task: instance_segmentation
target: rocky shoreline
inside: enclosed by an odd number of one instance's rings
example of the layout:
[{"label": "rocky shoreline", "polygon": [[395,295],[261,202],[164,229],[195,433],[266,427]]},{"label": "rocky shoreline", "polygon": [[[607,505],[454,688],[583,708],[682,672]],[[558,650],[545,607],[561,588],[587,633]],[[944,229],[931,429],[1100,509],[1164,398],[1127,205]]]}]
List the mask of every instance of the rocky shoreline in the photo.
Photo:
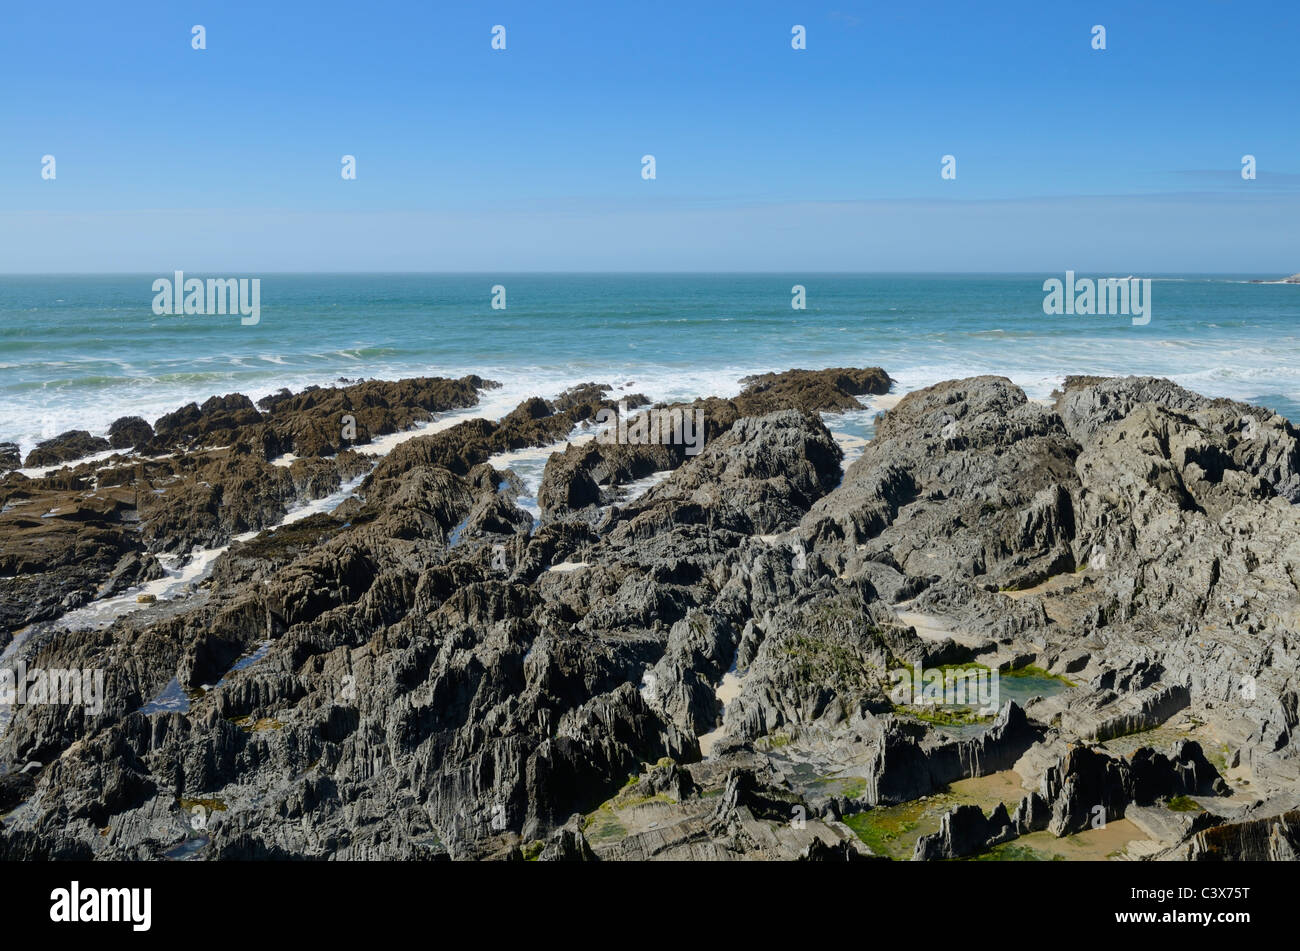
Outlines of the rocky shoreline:
[{"label": "rocky shoreline", "polygon": [[[103,437],[77,430],[36,446],[19,467],[18,446],[0,446],[0,668],[105,671],[103,706],[18,703],[0,723],[0,858],[159,859],[937,859],[1040,850],[1045,837],[1088,844],[1108,826],[1129,837],[1112,857],[1135,859],[1295,859],[1300,842],[1300,763],[1292,737],[1300,718],[1300,435],[1282,416],[1150,378],[1070,378],[1047,406],[1000,377],[955,380],[906,395],[879,418],[874,437],[849,467],[823,415],[857,410],[892,387],[885,370],[843,368],[748,377],[739,396],[660,408],[702,412],[705,440],[698,456],[675,444],[609,444],[594,438],[600,412],[650,401],[597,383],[527,400],[499,420],[474,415],[488,379],[370,381],[252,400],[234,393],[156,419],[122,418]],[[987,715],[937,715],[894,696],[890,674],[900,669],[986,670],[1036,687]],[[530,491],[502,459],[550,448],[532,515],[521,501]],[[189,583],[153,600],[144,592],[190,571]],[[970,793],[972,781],[997,779],[997,797]]]}]

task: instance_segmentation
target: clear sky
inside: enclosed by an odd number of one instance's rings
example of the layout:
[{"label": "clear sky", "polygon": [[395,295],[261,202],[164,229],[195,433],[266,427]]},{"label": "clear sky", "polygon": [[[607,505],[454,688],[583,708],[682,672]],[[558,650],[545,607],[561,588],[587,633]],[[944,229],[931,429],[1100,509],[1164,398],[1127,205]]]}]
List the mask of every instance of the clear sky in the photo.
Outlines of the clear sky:
[{"label": "clear sky", "polygon": [[[516,2],[189,0],[81,0],[42,5],[9,0],[0,9],[0,271],[269,272],[291,270],[900,270],[1300,272],[1300,4],[1295,0],[944,2]],[[357,180],[340,177],[342,155],[356,156]],[[1257,179],[1241,179],[1242,155],[1257,157]],[[791,49],[792,25],[806,26],[807,49]],[[641,156],[655,155],[657,179],[642,180]],[[940,178],[942,155],[956,157],[956,180]],[[192,25],[206,27],[206,50],[191,49]],[[1092,49],[1093,25],[1106,26],[1106,50]],[[506,27],[506,50],[490,48],[495,24]],[[45,154],[56,157],[56,179],[40,177]]]}]

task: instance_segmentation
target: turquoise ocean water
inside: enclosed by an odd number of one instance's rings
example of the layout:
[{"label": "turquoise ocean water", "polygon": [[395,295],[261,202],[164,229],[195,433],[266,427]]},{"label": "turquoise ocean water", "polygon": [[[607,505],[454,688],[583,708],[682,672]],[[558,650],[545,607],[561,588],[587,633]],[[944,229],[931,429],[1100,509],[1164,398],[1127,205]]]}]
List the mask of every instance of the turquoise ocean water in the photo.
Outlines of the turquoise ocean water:
[{"label": "turquoise ocean water", "polygon": [[[551,396],[575,382],[626,383],[655,399],[734,394],[745,374],[801,367],[881,365],[905,391],[950,378],[985,373],[1005,374],[1034,396],[1047,396],[1066,374],[1155,374],[1204,393],[1251,401],[1300,420],[1300,285],[1250,284],[1252,277],[1276,281],[1277,275],[1153,276],[1151,322],[1139,327],[1123,316],[1049,316],[1043,313],[1043,280],[1064,274],[988,275],[484,275],[303,275],[194,273],[188,277],[261,277],[261,320],[244,327],[237,316],[157,316],[152,313],[153,279],[171,274],[92,276],[0,276],[0,441],[18,441],[25,455],[38,440],[75,427],[102,433],[118,415],[137,414],[152,420],[188,401],[238,391],[257,399],[275,390],[363,377],[482,374],[507,385],[494,402],[507,407],[527,395]],[[791,309],[791,287],[806,287],[807,309]],[[506,309],[491,309],[492,287],[506,288]]]}]

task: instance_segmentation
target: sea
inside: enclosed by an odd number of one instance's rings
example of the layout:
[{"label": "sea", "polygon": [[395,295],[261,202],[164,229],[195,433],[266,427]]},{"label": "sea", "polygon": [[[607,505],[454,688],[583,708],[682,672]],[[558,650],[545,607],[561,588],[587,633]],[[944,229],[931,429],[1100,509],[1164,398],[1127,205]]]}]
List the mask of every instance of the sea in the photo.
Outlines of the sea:
[{"label": "sea", "polygon": [[[1068,374],[1164,376],[1200,393],[1249,401],[1300,421],[1300,285],[1279,283],[1279,275],[1139,275],[1151,279],[1149,323],[1135,324],[1131,317],[1044,313],[1044,282],[1061,274],[187,274],[199,278],[259,278],[261,319],[249,326],[237,315],[157,315],[153,282],[169,274],[0,276],[0,442],[18,442],[24,457],[39,441],[73,428],[103,434],[116,417],[139,414],[150,421],[189,402],[240,391],[256,400],[274,391],[363,379],[475,373],[500,382],[483,413],[502,415],[528,395],[549,397],[576,383],[595,382],[660,400],[735,395],[746,375],[797,368],[881,366],[901,394],[948,379],[988,373],[1009,377],[1031,397],[1046,399]],[[842,421],[844,430],[870,437],[870,413]]]}]

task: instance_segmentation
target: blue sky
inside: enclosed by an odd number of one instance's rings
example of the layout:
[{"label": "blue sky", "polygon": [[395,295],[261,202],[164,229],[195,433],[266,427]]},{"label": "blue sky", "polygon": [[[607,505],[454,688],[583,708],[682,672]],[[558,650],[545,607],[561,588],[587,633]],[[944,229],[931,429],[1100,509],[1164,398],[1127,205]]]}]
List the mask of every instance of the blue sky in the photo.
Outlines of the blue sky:
[{"label": "blue sky", "polygon": [[[0,13],[0,263],[2,271],[565,270],[1107,270],[1296,272],[1300,269],[1299,3],[1149,2],[668,3],[440,3],[391,0],[299,3],[93,0],[45,6],[8,3]],[[357,156],[357,180],[339,177],[342,155]],[[640,158],[655,154],[658,179],[642,181]],[[807,50],[790,49],[793,24],[807,27]],[[207,50],[191,50],[192,25],[207,27]],[[1091,49],[1092,25],[1107,27],[1107,50]],[[1241,156],[1258,160],[1257,180],[1241,180]],[[956,181],[939,177],[944,154],[957,157]],[[507,50],[490,49],[494,24],[506,26]],[[40,179],[44,154],[57,158],[57,180]]]}]

